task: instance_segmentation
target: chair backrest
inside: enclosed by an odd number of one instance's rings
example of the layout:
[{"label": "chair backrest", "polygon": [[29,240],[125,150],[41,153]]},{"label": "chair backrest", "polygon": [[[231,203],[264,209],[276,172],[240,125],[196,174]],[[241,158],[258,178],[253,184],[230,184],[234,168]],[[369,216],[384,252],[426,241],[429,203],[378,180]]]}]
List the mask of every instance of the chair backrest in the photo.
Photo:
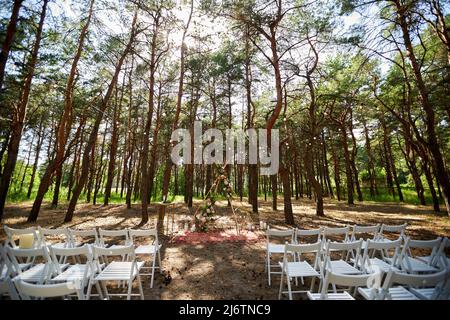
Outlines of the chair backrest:
[{"label": "chair backrest", "polygon": [[[370,259],[372,254],[378,250],[384,258],[390,258],[390,260],[386,262],[392,266],[396,265],[400,257],[400,250],[403,240],[400,236],[397,240],[374,240],[368,239],[361,259],[361,264],[365,272],[370,271],[371,265]],[[365,270],[368,268],[370,270]]]},{"label": "chair backrest", "polygon": [[389,240],[381,241],[368,239],[367,242],[367,246],[366,244],[367,251],[370,250],[386,250],[395,249],[393,250],[400,248],[401,245],[403,241],[403,239],[399,237],[397,240]]},{"label": "chair backrest", "polygon": [[404,259],[408,257],[412,257],[417,256],[413,254],[411,249],[421,249],[422,251],[426,249],[431,250],[430,257],[432,258],[426,263],[431,265],[438,252],[442,239],[441,237],[431,240],[414,240],[409,237],[406,237],[405,244],[402,251],[400,255],[400,260],[403,266],[406,270],[410,271],[412,270],[409,259]]},{"label": "chair backrest", "polygon": [[444,238],[443,238],[440,246],[436,255],[431,263],[434,266],[440,264],[441,267],[450,267],[448,260],[445,253],[445,249],[450,246],[450,240],[446,237]]},{"label": "chair backrest", "polygon": [[346,275],[335,273],[328,270],[325,275],[325,279],[322,287],[321,294],[321,299],[327,299],[329,285],[333,285],[333,289],[335,286],[356,287],[364,287],[368,286],[368,281],[373,276],[372,274],[352,275]]},{"label": "chair backrest", "polygon": [[289,242],[292,243],[294,242],[294,235],[295,231],[294,229],[280,230],[274,229],[270,229],[270,227],[268,227],[266,231],[267,241],[268,242],[270,242],[270,238],[278,238],[279,241],[282,241],[286,239],[287,238],[289,238]]},{"label": "chair backrest", "polygon": [[84,300],[84,296],[80,284],[76,281],[68,282],[57,284],[45,284],[41,285],[31,284],[17,279],[13,281],[22,299],[27,300],[31,297],[38,298],[46,298],[61,297],[76,294],[79,300]]},{"label": "chair backrest", "polygon": [[371,235],[371,237],[369,238],[363,238],[366,239],[375,239],[378,237],[378,233],[380,229],[380,224],[376,224],[378,225],[369,226],[365,226],[355,225],[352,227],[351,240],[353,241],[357,239],[357,238],[361,238],[360,235]]},{"label": "chair backrest", "polygon": [[[7,238],[7,242],[11,247],[16,248],[21,247],[24,245],[21,242],[24,240],[29,240],[27,245],[25,245],[24,248],[35,248],[40,246],[41,244],[40,238],[34,227],[27,228],[23,229],[19,229],[11,228],[5,225],[4,228]],[[25,239],[24,237],[29,236],[27,235],[31,235],[31,239]],[[19,245],[15,244],[17,239],[19,239]]]},{"label": "chair backrest", "polygon": [[379,238],[384,239],[385,237],[385,233],[392,233],[399,234],[401,238],[405,236],[406,229],[407,227],[407,223],[403,223],[405,224],[397,225],[391,225],[383,224],[381,225],[379,235],[378,233]]},{"label": "chair backrest", "polygon": [[314,267],[316,270],[319,266],[320,255],[322,248],[322,240],[312,244],[293,244],[285,243],[285,249],[283,257],[283,262],[284,264],[288,262],[288,257],[298,257],[299,261],[302,261],[303,259],[302,255],[309,253],[314,254],[315,258],[314,259]]},{"label": "chair backrest", "polygon": [[[63,271],[62,267],[65,263],[68,257],[81,257],[81,256],[85,257],[86,261],[87,268],[85,268],[86,275],[89,270],[88,270],[91,266],[93,259],[93,255],[89,247],[90,246],[86,244],[80,247],[73,247],[59,248],[61,247],[50,246],[50,250],[51,258],[58,274]],[[64,260],[64,264],[59,263]]]},{"label": "chair backrest", "polygon": [[344,227],[324,227],[322,230],[322,241],[323,239],[325,243],[326,242],[330,236],[343,236],[343,242],[345,242],[349,240],[349,236],[350,228],[348,225]]},{"label": "chair backrest", "polygon": [[330,267],[332,266],[328,263],[333,260],[331,256],[331,251],[342,251],[342,256],[343,258],[345,253],[352,252],[355,254],[354,259],[354,265],[358,265],[360,258],[360,254],[362,246],[363,240],[361,239],[357,241],[341,242],[333,242],[328,240],[325,247],[324,258],[324,267]]},{"label": "chair backrest", "polygon": [[76,239],[79,238],[83,239],[83,243],[86,243],[84,238],[93,238],[94,242],[89,242],[96,245],[100,245],[100,243],[97,231],[95,228],[87,230],[79,230],[68,228],[68,231],[71,241],[73,244],[77,242]]},{"label": "chair backrest", "polygon": [[294,237],[295,243],[306,243],[306,241],[302,241],[300,240],[304,238],[313,240],[313,243],[320,241],[320,237],[322,232],[322,228],[317,228],[319,229],[295,229],[295,233]]},{"label": "chair backrest", "polygon": [[100,257],[115,256],[127,256],[130,260],[135,258],[135,250],[133,245],[122,246],[118,247],[108,248],[103,247],[94,245],[93,247],[92,245],[94,259],[98,260]]},{"label": "chair backrest", "polygon": [[[62,228],[52,229],[39,227],[39,234],[43,243],[41,244],[50,245],[51,245],[53,241],[54,243],[55,237],[59,243],[63,242],[65,245],[70,246],[70,236],[68,232],[67,228]],[[51,241],[48,240],[50,239]]]},{"label": "chair backrest", "polygon": [[105,238],[122,238],[123,244],[127,246],[131,243],[130,241],[128,229],[116,230],[109,230],[99,229],[98,231],[100,238],[100,245],[105,247],[107,244],[107,239]]},{"label": "chair backrest", "polygon": [[150,229],[142,230],[132,229],[128,229],[129,237],[130,237],[130,241],[133,243],[136,238],[153,238],[152,244],[153,243],[158,244],[158,234],[157,229]]},{"label": "chair backrest", "polygon": [[7,254],[11,260],[13,272],[20,275],[22,272],[20,265],[21,261],[20,260],[26,257],[28,261],[36,261],[36,258],[42,258],[42,263],[45,263],[45,268],[41,274],[41,279],[39,279],[39,282],[42,283],[47,280],[47,278],[50,274],[53,269],[53,265],[49,254],[47,246],[42,246],[38,248],[28,249],[24,249],[7,247]]},{"label": "chair backrest", "polygon": [[3,244],[0,244],[0,280],[2,280],[8,278],[10,275],[12,270],[11,269],[11,263],[7,255],[6,249]]},{"label": "chair backrest", "polygon": [[389,271],[383,284],[383,288],[387,289],[393,286],[391,285],[397,284],[404,285],[417,288],[428,287],[434,287],[439,284],[443,285],[447,278],[449,274],[449,270],[444,269],[444,270],[431,274],[409,274],[402,272],[398,272],[393,270]]}]

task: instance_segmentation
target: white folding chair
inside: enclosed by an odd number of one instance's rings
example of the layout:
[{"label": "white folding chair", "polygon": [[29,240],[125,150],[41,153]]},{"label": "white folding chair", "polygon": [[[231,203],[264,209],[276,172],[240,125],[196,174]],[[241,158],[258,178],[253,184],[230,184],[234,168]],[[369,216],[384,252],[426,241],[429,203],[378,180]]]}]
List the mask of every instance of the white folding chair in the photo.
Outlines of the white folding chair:
[{"label": "white folding chair", "polygon": [[[150,243],[141,245],[135,246],[135,252],[136,256],[144,256],[148,255],[151,259],[151,267],[142,267],[142,269],[149,269],[152,271],[149,273],[141,273],[141,275],[149,275],[151,278],[150,284],[150,288],[153,288],[154,277],[155,269],[159,269],[162,274],[161,265],[161,261],[160,250],[162,246],[158,241],[157,229],[141,230],[137,230],[129,229],[130,240],[135,244],[136,238],[144,238],[151,239]],[[158,260],[158,265],[156,265],[156,260]]]},{"label": "white folding chair", "polygon": [[68,228],[68,231],[72,245],[76,247],[81,245],[84,244],[90,244],[100,246],[100,243],[99,238],[97,232],[95,228],[88,230],[80,230]]},{"label": "white folding chair", "polygon": [[67,229],[65,228],[61,228],[53,229],[43,228],[39,227],[39,234],[41,238],[41,244],[47,246],[59,247],[63,248],[72,246],[70,236]]},{"label": "white folding chair", "polygon": [[[100,272],[101,270],[97,270],[98,265],[93,263],[93,258],[92,251],[86,243],[84,246],[72,248],[50,247],[50,252],[56,271],[56,275],[48,282],[55,283],[77,281],[77,282],[84,293],[84,288],[87,288],[90,280],[95,274]],[[74,264],[67,265],[63,265],[58,262],[62,260],[66,261],[69,258],[76,258]],[[97,291],[101,299],[104,299],[98,283],[95,283]],[[78,263],[82,257],[85,263]],[[98,267],[102,268],[103,264]]]},{"label": "white folding chair", "polygon": [[391,225],[383,224],[381,225],[380,230],[378,234],[378,239],[379,241],[386,240],[390,240],[387,238],[387,234],[390,234],[392,238],[393,237],[398,238],[398,237],[405,238],[405,234],[407,226],[407,222],[403,224],[399,225]]},{"label": "white folding chair", "polygon": [[399,259],[399,264],[402,269],[403,270],[409,273],[431,273],[439,271],[439,267],[431,265],[432,258],[429,263],[422,261],[417,258],[417,255],[413,255],[412,251],[415,249],[426,250],[431,251],[430,256],[435,257],[439,249],[442,239],[439,237],[433,240],[413,240],[408,237],[405,242],[402,252]]},{"label": "white folding chair", "polygon": [[418,256],[415,258],[426,263],[432,266],[442,268],[446,267],[450,267],[450,258],[448,258],[445,254],[445,249],[449,247],[450,247],[450,240],[446,237],[442,239],[440,246],[438,250],[435,255],[431,254],[426,256]]},{"label": "white folding chair", "polygon": [[[378,233],[380,229],[380,225],[378,224],[376,225],[370,226],[366,226],[354,225],[351,232],[350,241],[355,241],[359,239],[363,239],[363,241],[361,249],[364,250],[367,244],[368,239],[372,240],[376,240],[378,237]],[[350,254],[354,260],[355,257],[355,253],[353,251],[349,251],[348,253],[347,260]]]},{"label": "white folding chair", "polygon": [[[97,275],[91,278],[88,289],[87,298],[89,300],[92,287],[96,282],[100,282],[102,288],[107,299],[108,299],[112,296],[124,296],[125,294],[118,293],[116,294],[110,294],[107,289],[106,282],[113,281],[123,282],[127,283],[128,290],[126,295],[128,300],[130,300],[132,296],[139,296],[143,301],[144,297],[140,275],[140,270],[145,262],[137,261],[136,262],[134,246],[130,245],[131,246],[124,246],[111,248],[108,248],[93,246],[94,258],[94,263],[99,265],[100,263],[99,257],[103,256],[107,262],[109,257],[117,256],[126,257],[126,261],[112,261],[106,265],[104,269]],[[134,280],[138,281],[139,294],[132,294],[132,285]],[[98,270],[100,270],[100,266],[98,266]]]},{"label": "white folding chair", "polygon": [[364,240],[370,239],[373,240],[377,239],[379,230],[380,230],[380,225],[378,224],[376,225],[370,226],[366,226],[354,225],[352,228],[350,241],[355,241],[362,238]]},{"label": "white folding chair", "polygon": [[[269,226],[266,231],[267,240],[266,249],[266,271],[268,274],[268,281],[269,287],[271,284],[271,274],[281,274],[281,272],[271,271],[272,266],[276,268],[280,266],[277,264],[271,264],[271,256],[274,254],[284,254],[285,251],[284,246],[285,239],[289,239],[289,243],[294,243],[294,237],[295,229],[282,230],[278,230],[272,229],[271,230]],[[271,242],[271,238],[276,238],[280,243],[275,243]]]},{"label": "white folding chair", "polygon": [[[284,248],[283,261],[279,263],[281,270],[281,276],[279,292],[279,298],[280,300],[283,293],[288,293],[289,300],[292,300],[292,293],[296,293],[305,292],[305,290],[301,291],[293,291],[291,287],[291,279],[299,277],[304,278],[311,277],[311,292],[314,288],[315,278],[322,279],[322,270],[320,264],[320,257],[322,245],[321,241],[314,244],[290,244],[286,243]],[[305,254],[312,254],[314,257],[314,261],[313,266],[303,259]],[[288,290],[283,292],[284,277],[286,277],[286,279]],[[289,261],[288,256],[293,256],[293,261]],[[295,261],[297,256],[300,261]]]},{"label": "white folding chair", "polygon": [[344,227],[324,227],[322,230],[322,235],[323,245],[325,245],[328,240],[329,239],[335,242],[348,242],[349,240],[350,227],[348,225]]},{"label": "white folding chair", "polygon": [[33,284],[25,282],[20,279],[14,279],[14,284],[17,289],[22,300],[29,300],[32,298],[45,298],[66,297],[75,294],[79,300],[84,300],[84,296],[80,287],[77,282],[68,282],[57,284]]},{"label": "white folding chair", "polygon": [[18,299],[18,295],[13,284],[11,280],[11,276],[13,273],[12,269],[12,265],[6,253],[6,250],[2,244],[0,244],[0,299],[4,294],[8,295],[11,299],[16,300]]},{"label": "white folding chair", "polygon": [[[329,270],[336,274],[352,275],[353,274],[359,274],[362,272],[355,267],[359,265],[361,248],[363,240],[361,238],[359,241],[345,242],[344,243],[327,241],[325,248],[323,265],[323,269]],[[353,261],[353,265],[349,264],[346,260],[342,259],[351,251],[355,252],[355,257]],[[337,251],[342,252],[339,260],[333,260],[332,253]]]},{"label": "white folding chair", "polygon": [[[14,279],[20,279],[27,282],[35,283],[40,284],[44,284],[51,276],[55,270],[53,265],[49,256],[48,250],[46,246],[41,246],[43,247],[31,249],[7,248],[7,253],[12,263],[13,271],[15,275]],[[31,266],[27,269],[23,271],[20,265],[20,260],[25,258],[34,261]],[[38,260],[38,258],[42,259],[42,262],[38,263],[34,263]]]},{"label": "white folding chair", "polygon": [[[448,296],[442,296],[444,286],[445,282],[449,275],[449,270],[443,270],[437,273],[424,275],[408,274],[401,272],[391,270],[387,275],[382,288],[381,299],[388,300],[425,300],[448,299]],[[360,290],[361,295],[367,299],[368,291],[366,290]],[[400,285],[401,286],[392,286],[395,284]]]},{"label": "white folding chair", "polygon": [[[113,248],[120,247],[125,247],[131,245],[132,243],[130,240],[128,231],[127,229],[119,230],[109,230],[99,229],[100,242],[100,246],[105,247]],[[112,242],[114,244],[109,244],[108,242]],[[116,244],[116,243],[120,243],[121,244]]]},{"label": "white folding chair", "polygon": [[[41,247],[41,242],[37,230],[33,227],[23,229],[19,229],[11,228],[5,225],[4,230],[7,237],[6,242],[13,248],[18,248],[20,247],[25,249],[36,248]],[[25,236],[28,236],[31,235],[31,243],[27,243],[24,247],[22,241],[25,242]],[[17,240],[19,240],[19,244],[16,243]]]},{"label": "white folding chair", "polygon": [[320,241],[321,234],[322,232],[322,228],[314,229],[299,229],[295,228],[294,242],[295,244],[308,243],[315,243],[319,241]]},{"label": "white folding chair", "polygon": [[[341,286],[353,288],[366,287],[368,283],[368,280],[373,276],[369,274],[349,275],[338,274],[327,269],[324,282],[320,293],[313,293],[310,291],[307,292],[307,295],[310,300],[355,300],[353,296],[347,291],[340,292],[338,293],[336,289],[337,286]],[[329,292],[329,286],[332,284],[333,292]]]},{"label": "white folding chair", "polygon": [[[400,250],[403,239],[399,238],[393,241],[389,240],[383,240],[379,241],[373,240],[368,239],[366,243],[362,257],[358,265],[361,270],[366,273],[371,273],[377,270],[379,270],[384,273],[394,270],[399,271],[399,269],[395,267],[398,263],[399,258],[400,254]],[[377,257],[372,257],[371,252],[379,252],[381,255],[381,259]]]}]

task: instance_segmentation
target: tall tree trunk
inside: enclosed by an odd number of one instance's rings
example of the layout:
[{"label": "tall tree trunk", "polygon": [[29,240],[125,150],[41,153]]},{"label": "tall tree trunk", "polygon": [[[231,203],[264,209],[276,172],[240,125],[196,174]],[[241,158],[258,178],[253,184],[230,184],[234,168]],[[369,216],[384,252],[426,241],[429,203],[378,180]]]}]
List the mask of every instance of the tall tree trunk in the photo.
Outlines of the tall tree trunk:
[{"label": "tall tree trunk", "polygon": [[96,169],[95,179],[92,179],[95,181],[94,186],[93,201],[94,206],[96,203],[97,196],[101,185],[103,175],[104,167],[104,159],[103,161],[105,149],[106,136],[108,129],[108,125],[106,125],[103,135],[100,154],[99,159],[99,165],[97,171]]},{"label": "tall tree trunk", "polygon": [[435,212],[440,212],[439,201],[436,191],[434,187],[432,173],[431,175],[430,165],[428,157],[427,157],[422,164],[422,171],[424,172],[429,188],[432,198],[433,204],[433,208]]},{"label": "tall tree trunk", "polygon": [[[245,74],[245,82],[246,104],[247,111],[246,114],[246,130],[254,127],[253,119],[255,115],[252,111],[252,94],[251,89],[252,83],[251,58],[250,35],[249,27],[247,26],[244,34],[245,40],[245,58],[244,62]],[[248,164],[247,178],[248,180],[248,201],[252,206],[252,213],[258,213],[258,173],[257,164]],[[267,188],[265,184],[264,189],[265,201],[267,197]]]},{"label": "tall tree trunk", "polygon": [[397,22],[401,27],[404,43],[407,50],[407,56],[410,60],[412,69],[416,80],[418,90],[420,95],[420,99],[425,115],[425,119],[427,138],[427,146],[433,157],[438,178],[441,185],[447,210],[447,214],[450,215],[450,181],[449,174],[445,166],[443,157],[440,148],[436,133],[435,124],[435,113],[432,104],[429,99],[429,93],[421,72],[419,63],[416,57],[414,47],[411,40],[408,27],[407,17],[409,14],[407,6],[402,4],[400,0],[393,0],[396,7],[398,18]]},{"label": "tall tree trunk", "polygon": [[155,74],[157,66],[157,42],[161,16],[159,10],[154,16],[152,37],[151,44],[150,67],[149,87],[148,106],[147,114],[142,145],[141,160],[141,168],[140,166],[141,174],[141,224],[147,223],[148,219],[149,187],[148,157],[150,138],[150,131],[154,109],[155,87]]},{"label": "tall tree trunk", "polygon": [[[185,56],[187,47],[185,43],[185,40],[187,33],[191,20],[194,8],[194,0],[191,0],[190,13],[185,27],[183,33],[181,41],[180,64],[179,82],[178,87],[177,102],[176,106],[175,115],[172,126],[172,132],[178,128],[179,116],[181,112],[184,83],[185,67]],[[162,200],[167,202],[167,199],[171,174],[172,164],[170,153],[168,153],[165,169],[163,176],[162,195]],[[167,151],[170,148],[166,148]]]},{"label": "tall tree trunk", "polygon": [[[121,112],[124,93],[125,80],[126,78],[124,73],[123,81],[121,89],[121,95],[120,100],[115,102],[114,106],[114,110],[112,128],[111,139],[109,153],[109,158],[107,176],[104,195],[104,205],[109,205],[109,199],[111,195],[111,190],[114,176],[114,172],[116,161],[116,156],[118,145],[118,129],[120,116]],[[118,92],[116,88],[116,94]]]},{"label": "tall tree trunk", "polygon": [[17,25],[19,14],[19,12],[23,2],[23,0],[14,0],[14,1],[10,18],[6,31],[6,34],[2,45],[2,49],[0,53],[0,90],[2,90],[5,73],[5,69],[11,46],[14,40],[14,36],[16,32]]},{"label": "tall tree trunk", "polygon": [[364,131],[365,143],[366,150],[368,157],[367,168],[369,176],[370,184],[370,194],[373,198],[378,193],[376,181],[376,173],[374,163],[374,157],[372,151],[369,134],[369,131],[367,125],[366,120],[363,118],[362,122]]},{"label": "tall tree trunk", "polygon": [[0,149],[0,179],[1,181],[3,171],[3,167],[2,166],[4,153],[6,152],[9,143],[10,133],[9,128],[8,128],[5,135],[5,140],[3,141],[2,146]]},{"label": "tall tree trunk", "polygon": [[[73,160],[69,174],[68,186],[67,195],[67,199],[69,202],[71,194],[74,181],[76,178],[76,169],[77,169],[81,151],[83,142],[81,138],[81,141],[77,142],[77,143],[74,148],[74,156]],[[81,136],[82,138],[82,133]]]},{"label": "tall tree trunk", "polygon": [[56,156],[49,164],[46,169],[46,171],[42,177],[28,220],[29,222],[36,221],[38,216],[41,205],[45,195],[51,183],[51,179],[54,173],[56,173],[56,185],[52,203],[55,207],[57,205],[59,194],[59,188],[61,180],[62,170],[62,165],[64,161],[64,155],[67,142],[70,132],[73,119],[72,113],[73,99],[73,94],[75,82],[78,63],[80,60],[92,15],[93,11],[94,0],[91,0],[88,16],[86,22],[81,31],[76,52],[72,63],[66,86],[65,92],[64,109],[58,125],[55,144]]},{"label": "tall tree trunk", "polygon": [[363,201],[363,197],[360,185],[359,178],[358,170],[356,164],[357,149],[357,145],[355,136],[353,132],[353,117],[351,112],[351,116],[350,121],[350,126],[349,130],[351,135],[352,141],[352,142],[351,163],[353,175],[354,175],[354,182],[355,184],[358,197],[358,201]]},{"label": "tall tree trunk", "polygon": [[25,179],[28,169],[28,168],[30,164],[32,149],[34,142],[35,136],[33,133],[32,141],[31,141],[28,153],[26,162],[24,171],[22,177],[19,189],[20,194],[21,193]]},{"label": "tall tree trunk", "polygon": [[348,138],[345,124],[341,124],[340,129],[342,136],[342,146],[344,154],[345,162],[345,166],[347,185],[347,202],[350,206],[354,204],[354,194],[353,175],[352,170],[351,159],[347,140]]},{"label": "tall tree trunk", "polygon": [[40,121],[38,132],[38,139],[37,144],[35,150],[35,156],[31,174],[30,179],[29,185],[27,193],[27,199],[30,199],[33,187],[39,160],[39,157],[43,142],[44,138],[43,116]]},{"label": "tall tree trunk", "polygon": [[308,109],[308,113],[309,135],[304,157],[304,163],[306,168],[306,172],[310,186],[309,189],[310,198],[312,194],[311,186],[313,188],[316,196],[316,216],[324,216],[322,187],[315,177],[313,165],[313,155],[317,138],[321,130],[318,127],[316,116],[317,109],[316,98],[316,91],[312,79],[312,73],[316,70],[318,62],[318,53],[309,38],[308,39],[309,44],[315,56],[314,64],[306,73],[306,79],[310,97],[311,99]]},{"label": "tall tree trunk", "polygon": [[27,73],[22,90],[21,98],[17,107],[16,111],[13,116],[11,127],[11,134],[8,147],[8,154],[1,181],[0,188],[0,221],[2,220],[6,199],[12,175],[14,170],[18,155],[20,142],[26,116],[29,98],[36,65],[38,60],[38,52],[39,52],[43,28],[47,10],[47,5],[49,0],[43,0],[43,4],[41,12],[38,26],[30,60],[27,66]]},{"label": "tall tree trunk", "polygon": [[131,49],[137,34],[136,29],[138,13],[136,9],[133,19],[130,38],[115,67],[115,71],[104,97],[103,98],[99,107],[91,133],[85,147],[81,167],[81,173],[80,178],[75,187],[73,193],[73,195],[69,204],[68,210],[64,221],[69,222],[72,220],[74,211],[80,195],[88,177],[90,162],[89,155],[93,148],[104,113],[107,107],[118,78],[121,69],[124,61]]},{"label": "tall tree trunk", "polygon": [[152,147],[150,153],[150,163],[148,169],[149,190],[148,191],[150,196],[154,188],[154,179],[156,171],[156,159],[158,148],[159,131],[161,126],[161,116],[163,108],[162,105],[162,84],[160,84],[158,91],[158,98],[157,113],[155,127],[153,132]]},{"label": "tall tree trunk", "polygon": [[333,190],[332,188],[330,175],[329,171],[329,167],[327,155],[327,146],[324,131],[322,131],[322,135],[323,153],[324,173],[326,178],[328,189],[329,194],[331,198],[334,198]]}]

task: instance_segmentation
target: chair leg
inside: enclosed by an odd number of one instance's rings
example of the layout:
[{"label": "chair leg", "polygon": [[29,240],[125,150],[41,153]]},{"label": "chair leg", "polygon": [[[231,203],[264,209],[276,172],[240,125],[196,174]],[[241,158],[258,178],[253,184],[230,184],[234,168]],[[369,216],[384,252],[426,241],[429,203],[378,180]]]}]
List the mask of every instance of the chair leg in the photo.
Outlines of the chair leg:
[{"label": "chair leg", "polygon": [[100,281],[101,286],[103,290],[105,293],[106,299],[109,300],[110,298],[109,299],[109,294],[105,283],[103,282],[105,281]]},{"label": "chair leg", "polygon": [[287,276],[286,279],[287,277],[288,292],[289,300],[293,300],[292,296],[291,281],[290,277]]},{"label": "chair leg", "polygon": [[268,285],[271,286],[271,276],[270,261],[270,254],[268,254],[267,259],[268,276]]},{"label": "chair leg", "polygon": [[160,249],[157,250],[158,258],[159,266],[160,274],[163,274],[162,268],[161,257],[160,253]]},{"label": "chair leg", "polygon": [[99,295],[99,297],[102,301],[104,298],[104,296],[100,286],[98,282],[99,281],[95,281],[95,286],[97,291]]},{"label": "chair leg", "polygon": [[156,258],[156,254],[154,254],[153,257],[152,261],[151,274],[150,288],[153,288],[154,276],[155,270]]},{"label": "chair leg", "polygon": [[131,300],[131,296],[132,284],[132,280],[131,278],[128,282],[127,298],[127,300]]},{"label": "chair leg", "polygon": [[144,300],[144,295],[142,285],[141,279],[139,273],[137,276],[138,285],[141,298],[141,300]]},{"label": "chair leg", "polygon": [[91,291],[92,289],[92,280],[89,280],[88,287],[86,295],[86,300],[90,300]]},{"label": "chair leg", "polygon": [[313,291],[315,284],[315,279],[317,278],[313,277],[312,276],[311,283],[310,291],[313,292]]},{"label": "chair leg", "polygon": [[284,275],[284,271],[283,268],[281,274],[280,285],[278,299],[280,300],[281,298],[283,286]]}]

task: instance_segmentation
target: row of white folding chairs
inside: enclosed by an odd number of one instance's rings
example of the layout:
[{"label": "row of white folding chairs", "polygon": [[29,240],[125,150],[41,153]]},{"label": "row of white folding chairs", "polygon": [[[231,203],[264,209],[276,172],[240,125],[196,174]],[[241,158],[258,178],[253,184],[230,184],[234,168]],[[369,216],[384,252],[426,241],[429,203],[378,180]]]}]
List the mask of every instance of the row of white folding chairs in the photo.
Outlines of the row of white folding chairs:
[{"label": "row of white folding chairs", "polygon": [[[308,290],[307,295],[310,300],[354,300],[357,293],[366,300],[450,300],[450,268],[446,268],[437,273],[421,275],[408,274],[390,269],[381,287],[382,275],[381,271],[368,274],[348,275],[341,274],[328,270],[325,276],[324,285],[319,293],[313,293]],[[336,288],[338,286],[350,288],[339,293]],[[332,292],[328,291],[331,284]]]},{"label": "row of white folding chairs", "polygon": [[[117,247],[117,244],[109,245],[107,241],[113,238],[120,241],[120,246],[128,246],[134,244],[136,245],[135,254],[141,256],[149,256],[151,260],[151,265],[142,267],[149,272],[141,274],[150,276],[150,287],[153,288],[155,272],[157,268],[161,271],[161,257],[160,250],[162,246],[158,240],[158,234],[156,229],[138,230],[132,229],[112,230],[98,229],[98,232],[95,228],[88,230],[79,230],[67,228],[51,229],[46,229],[39,227],[37,229],[33,227],[24,229],[15,229],[6,226],[4,227],[7,237],[7,243],[13,248],[20,248],[20,236],[28,235],[32,235],[33,239],[33,244],[26,247],[37,248],[46,245],[51,245],[54,247],[64,248],[77,247],[85,243],[90,243],[100,247]],[[57,243],[52,243],[48,240],[53,236],[64,237],[65,241]],[[137,243],[138,238],[148,238],[148,244],[138,245]],[[16,238],[19,238],[19,245],[16,244]],[[28,264],[24,263],[22,267],[26,268]],[[27,259],[27,263],[30,263],[30,259]]]},{"label": "row of white folding chairs", "polygon": [[[443,262],[433,266],[429,263],[438,259],[428,259],[429,262],[419,260],[418,258],[410,255],[411,249],[431,249],[431,256],[437,256],[437,246],[441,252],[448,242],[448,238],[432,240],[412,240],[408,237],[403,245],[404,239],[400,237],[396,240],[369,240],[365,242],[361,239],[357,241],[337,242],[327,241],[324,246],[324,239],[312,244],[291,244],[287,243],[284,245],[283,260],[277,264],[281,269],[281,275],[279,295],[280,299],[282,293],[287,293],[292,300],[292,293],[305,291],[292,291],[291,281],[294,277],[297,285],[297,278],[301,279],[311,277],[311,291],[313,290],[314,281],[318,278],[322,284],[325,269],[338,274],[349,275],[372,273],[375,269],[386,274],[390,270],[409,273],[436,273],[448,267]],[[306,253],[314,255],[312,265],[303,258]],[[284,277],[286,277],[288,291],[283,291]],[[332,252],[341,252],[341,256],[335,259],[336,255]],[[353,258],[349,259],[348,252],[353,252]],[[380,257],[374,256],[374,252],[378,252]]]},{"label": "row of white folding chairs", "polygon": [[284,230],[279,230],[267,228],[266,234],[269,243],[269,237],[274,236],[289,238],[291,243],[301,243],[303,238],[310,237],[314,237],[318,240],[325,239],[325,240],[331,236],[341,236],[343,241],[353,241],[359,239],[363,235],[369,235],[368,239],[377,240],[386,239],[386,233],[395,233],[401,237],[405,237],[405,235],[407,224],[406,223],[399,225],[395,225],[379,224],[370,226],[354,225],[353,226],[347,225],[343,227],[322,227],[315,229],[300,229],[296,228]]},{"label": "row of white folding chairs", "polygon": [[[34,297],[47,297],[53,292],[65,292],[63,284],[69,289],[77,289],[71,293],[77,293],[78,298],[87,299],[91,297],[92,286],[96,287],[99,296],[103,299],[104,295],[108,298],[116,295],[121,296],[125,294],[109,294],[106,285],[106,281],[118,281],[120,286],[128,286],[127,299],[137,295],[144,299],[140,276],[144,263],[136,259],[135,249],[133,245],[106,248],[99,246],[86,244],[80,247],[63,248],[55,246],[43,246],[39,248],[25,249],[13,248],[9,246],[2,247],[2,261],[6,267],[6,271],[0,282],[5,284],[8,293],[12,299],[17,299],[20,295],[21,299],[28,299],[30,295]],[[25,270],[19,265],[22,258],[31,258],[34,262]],[[138,284],[139,294],[131,294],[132,284],[136,280]],[[108,261],[108,257],[120,257],[120,261]],[[73,264],[64,262],[76,257],[84,259],[75,259]],[[35,294],[27,293],[26,289],[34,290]]]},{"label": "row of white folding chairs", "polygon": [[[107,246],[108,238],[120,238],[124,245],[128,245],[133,243],[133,238],[141,234],[140,230],[127,229],[115,230],[98,229],[94,228],[86,230],[80,230],[68,228],[59,228],[53,229],[38,227],[32,227],[21,229],[12,228],[4,225],[4,229],[7,237],[7,241],[13,248],[21,246],[20,240],[22,240],[24,235],[32,235],[32,243],[28,242],[26,247],[38,247],[44,245],[52,244],[54,246],[66,247],[75,246],[75,247],[81,244],[77,239],[82,239],[84,244],[88,238],[90,243],[100,246]],[[56,238],[59,240],[63,239],[62,242],[55,243],[51,240]],[[157,233],[153,232],[150,236],[155,237],[155,241],[157,241]],[[19,239],[19,245],[15,244],[17,239]]]},{"label": "row of white folding chairs", "polygon": [[[322,241],[325,245],[327,238],[332,237],[340,236],[343,242],[355,241],[362,235],[373,235],[369,239],[382,241],[386,241],[385,233],[398,233],[399,237],[404,238],[407,225],[406,223],[399,225],[386,225],[386,224],[370,226],[366,226],[354,225],[351,229],[349,225],[342,227],[324,227],[313,229],[302,230],[297,228],[284,230],[271,229],[268,227],[266,231],[267,240],[266,251],[266,271],[268,274],[268,284],[271,285],[271,274],[280,274],[280,271],[272,271],[272,267],[278,268],[278,264],[271,264],[271,254],[283,254],[284,250],[284,244],[274,243],[271,242],[271,238],[285,239],[292,244],[298,244],[304,242],[305,239],[313,240],[313,242]],[[364,242],[363,247],[367,244]]]},{"label": "row of white folding chairs", "polygon": [[[324,277],[324,273],[326,269],[342,274],[361,274],[371,272],[375,265],[387,270],[395,265],[398,256],[402,239],[400,238],[394,241],[376,241],[368,240],[367,244],[362,254],[363,240],[342,242],[336,242],[321,240],[311,244],[292,244],[286,243],[283,246],[283,260],[278,263],[278,266],[281,270],[281,275],[279,293],[279,299],[283,293],[287,293],[291,300],[293,293],[306,292],[305,290],[293,291],[291,285],[292,278],[297,285],[299,277],[303,283],[304,278],[311,278],[311,291],[313,290],[316,278],[320,280],[319,289],[320,290]],[[387,261],[371,257],[371,250],[384,250],[386,255],[393,260]],[[350,260],[347,253],[351,251],[355,253],[354,258]],[[312,265],[306,259],[307,255],[312,255]],[[287,291],[283,291],[285,277],[287,285]],[[341,252],[341,256],[336,259],[336,252]]]}]

